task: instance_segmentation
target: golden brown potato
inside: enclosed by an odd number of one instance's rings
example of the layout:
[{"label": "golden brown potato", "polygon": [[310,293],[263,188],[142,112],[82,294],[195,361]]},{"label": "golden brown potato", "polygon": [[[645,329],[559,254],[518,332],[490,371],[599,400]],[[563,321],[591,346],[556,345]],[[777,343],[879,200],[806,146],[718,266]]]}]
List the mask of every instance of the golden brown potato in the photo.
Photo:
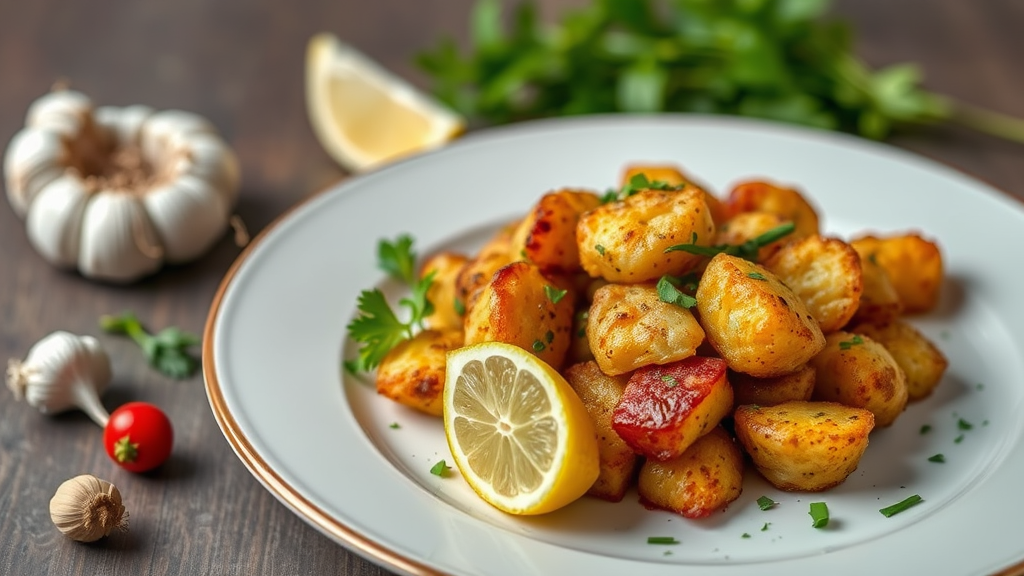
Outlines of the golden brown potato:
[{"label": "golden brown potato", "polygon": [[635,285],[608,284],[597,290],[589,310],[586,328],[587,339],[595,359],[604,372],[611,375],[624,374],[646,365],[670,363],[694,355],[697,347],[705,338],[705,332],[689,310],[678,305],[661,301],[654,285]]},{"label": "golden brown potato", "polygon": [[571,344],[567,353],[566,364],[574,364],[594,360],[594,358],[587,335],[587,327],[589,320],[589,308],[578,309],[574,315],[573,323]]},{"label": "golden brown potato", "polygon": [[937,305],[943,278],[943,260],[938,244],[917,234],[902,234],[882,237],[868,235],[852,240],[851,245],[866,258],[874,261],[885,270],[903,305],[905,313],[918,313],[930,311]]},{"label": "golden brown potato", "polygon": [[769,407],[750,405],[738,406],[734,414],[734,425],[737,438],[762,476],[779,489],[789,491],[823,491],[842,483],[856,468],[868,444],[869,434],[874,426],[874,416],[870,411],[829,402],[792,401]]},{"label": "golden brown potato", "polygon": [[604,278],[610,282],[637,283],[656,280],[664,275],[682,275],[701,262],[702,257],[681,251],[665,252],[670,246],[693,243],[707,247],[714,239],[714,223],[702,191],[691,186],[681,191],[646,190],[639,192],[623,200],[604,204],[582,215],[577,226],[577,242],[582,267],[592,276]]},{"label": "golden brown potato", "polygon": [[903,312],[903,304],[885,269],[880,266],[875,259],[858,252],[861,264],[863,287],[857,311],[851,321],[858,323],[867,322],[881,324],[887,323],[899,317]]},{"label": "golden brown potato", "polygon": [[571,273],[580,269],[579,253],[576,244],[576,228],[580,214],[600,205],[601,199],[592,192],[580,190],[563,189],[543,195],[512,234],[511,249],[512,257],[525,259],[537,265],[543,273]]},{"label": "golden brown potato", "polygon": [[759,211],[775,213],[794,223],[796,229],[792,236],[798,238],[819,233],[819,220],[816,210],[798,190],[764,181],[748,181],[736,185],[730,192],[725,203],[731,216],[744,212]]},{"label": "golden brown potato", "polygon": [[721,426],[717,426],[708,433],[701,437],[681,455],[668,461],[646,460],[641,469],[638,481],[638,490],[642,502],[646,505],[669,510],[691,519],[704,518],[716,511],[724,509],[741,495],[743,475],[743,453],[726,431]]},{"label": "golden brown potato", "polygon": [[812,235],[787,243],[764,262],[764,267],[770,270],[802,300],[825,334],[839,330],[848,323],[858,309],[863,288],[859,254],[843,240]]},{"label": "golden brown potato", "polygon": [[510,224],[497,232],[461,269],[456,279],[456,295],[463,303],[464,310],[468,313],[478,298],[483,287],[490,282],[495,272],[504,266],[520,258],[511,253],[511,238],[517,224]]},{"label": "golden brown potato", "polygon": [[446,352],[462,346],[463,338],[461,329],[448,329],[446,330],[425,330],[402,342],[388,352],[377,369],[376,385],[378,393],[399,403],[434,416],[441,416],[443,406],[442,393],[445,380]]},{"label": "golden brown potato", "polygon": [[464,326],[466,345],[488,341],[498,341],[517,345],[539,357],[557,370],[563,365],[572,336],[574,297],[570,291],[556,303],[552,297],[552,290],[558,290],[558,285],[541,274],[536,266],[522,260],[507,265],[496,272],[490,283],[485,285],[476,303],[467,313]]},{"label": "golden brown potato", "polygon": [[916,401],[929,396],[940,381],[948,366],[948,361],[944,355],[929,339],[906,321],[895,320],[887,324],[881,325],[866,323],[854,326],[848,331],[867,336],[883,345],[903,370],[906,377],[909,401]]},{"label": "golden brown potato", "polygon": [[813,367],[806,365],[792,373],[769,378],[758,378],[739,372],[730,372],[728,376],[734,392],[735,405],[752,404],[766,406],[770,406],[796,400],[805,401],[810,400],[814,390],[815,380],[815,371]]},{"label": "golden brown potato", "polygon": [[700,189],[704,192],[706,202],[716,225],[724,222],[727,217],[725,205],[713,194],[709,192],[707,187],[683,172],[678,166],[663,164],[654,165],[634,164],[626,167],[620,182],[621,185],[627,185],[634,176],[643,174],[649,182],[663,182],[672,186],[681,186],[690,185]]},{"label": "golden brown potato", "polygon": [[715,358],[691,357],[671,364],[646,366],[635,371],[630,377],[625,390],[613,413],[612,426],[622,439],[635,451],[649,458],[660,460],[668,460],[679,456],[700,437],[713,428],[733,409],[733,396],[731,387],[727,379],[725,361]]},{"label": "golden brown potato", "polygon": [[[754,211],[736,214],[721,224],[717,232],[715,244],[740,245],[788,222],[785,218],[775,213]],[[786,243],[794,240],[794,233],[790,234],[778,240],[760,248],[758,252],[757,261],[762,262],[773,254]]]},{"label": "golden brown potato", "polygon": [[904,410],[908,400],[908,390],[904,372],[883,345],[866,336],[845,331],[837,331],[827,336],[825,348],[809,361],[816,371],[816,383],[812,399],[837,402],[847,406],[867,409],[874,414],[876,427],[888,427]]},{"label": "golden brown potato", "polygon": [[772,377],[793,372],[799,369],[824,346],[824,337],[819,326],[801,300],[769,270],[740,258],[719,253],[710,261],[701,278],[696,294],[699,319],[711,344],[733,370],[759,377]]},{"label": "golden brown potato", "polygon": [[608,376],[601,371],[595,362],[591,361],[569,366],[564,373],[564,377],[583,402],[593,422],[598,435],[600,471],[597,479],[587,494],[606,500],[616,502],[621,501],[632,482],[638,461],[636,454],[618,435],[612,428],[612,414],[621,397],[628,378],[624,376]]},{"label": "golden brown potato", "polygon": [[433,255],[426,259],[421,269],[420,278],[424,278],[429,274],[434,273],[432,282],[427,292],[427,298],[434,306],[434,312],[423,319],[426,327],[436,329],[448,329],[455,328],[461,330],[463,325],[464,303],[457,295],[456,281],[459,274],[469,259],[466,255],[452,252],[442,252]]}]

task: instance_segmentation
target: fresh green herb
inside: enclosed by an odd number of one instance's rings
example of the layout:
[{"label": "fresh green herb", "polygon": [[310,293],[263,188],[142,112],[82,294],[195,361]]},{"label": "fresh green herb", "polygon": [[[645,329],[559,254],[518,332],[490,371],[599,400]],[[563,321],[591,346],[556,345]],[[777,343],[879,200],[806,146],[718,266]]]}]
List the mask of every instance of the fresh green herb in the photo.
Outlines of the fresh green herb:
[{"label": "fresh green herb", "polygon": [[759,249],[792,233],[795,229],[795,225],[791,221],[769,230],[756,237],[741,244],[725,244],[710,246],[697,245],[695,240],[688,244],[679,244],[666,248],[663,252],[682,251],[697,255],[712,257],[720,253],[736,256],[752,262],[756,261]]},{"label": "fresh green herb", "polygon": [[660,377],[662,381],[666,383],[669,388],[674,387],[678,385],[678,382],[674,376],[667,374],[665,374]]},{"label": "fresh green herb", "polygon": [[545,343],[540,340],[535,340],[532,345],[532,349],[537,352],[543,352],[546,348]]},{"label": "fresh green herb", "polygon": [[465,316],[466,312],[465,305],[463,301],[456,297],[453,302],[454,310],[458,316]]},{"label": "fresh green herb", "polygon": [[602,197],[602,204],[625,199],[643,190],[677,191],[683,189],[685,185],[673,185],[663,181],[658,180],[650,181],[644,173],[639,173],[632,176],[629,181],[618,190],[613,189],[606,192]]},{"label": "fresh green herb", "polygon": [[383,239],[379,241],[377,254],[379,267],[393,277],[411,286],[416,282],[415,273],[415,266],[416,256],[412,249],[413,239],[407,235],[401,235],[393,243]]},{"label": "fresh green herb", "polygon": [[890,517],[907,509],[923,501],[923,500],[919,495],[915,494],[897,503],[879,510],[881,514],[887,517]]},{"label": "fresh green herb", "polygon": [[358,366],[360,370],[368,371],[377,367],[385,355],[395,346],[402,341],[413,337],[415,328],[422,328],[423,319],[431,314],[435,308],[425,295],[433,280],[436,271],[432,271],[423,278],[415,282],[411,287],[410,297],[400,299],[399,305],[408,309],[410,318],[407,322],[401,321],[389,305],[383,292],[379,289],[365,290],[360,293],[357,304],[359,314],[347,326],[348,333],[353,340],[360,343]]},{"label": "fresh green herb", "polygon": [[773,507],[777,504],[774,500],[766,496],[760,496],[757,500],[758,507],[763,511],[768,510]]},{"label": "fresh green herb", "polygon": [[766,521],[760,530],[762,531],[766,531],[769,529],[770,523]]},{"label": "fresh green herb", "polygon": [[964,440],[965,436],[963,434],[959,434],[954,440],[954,443],[958,444],[962,442]]},{"label": "fresh green herb", "polygon": [[812,502],[810,504],[809,513],[812,519],[812,526],[815,528],[822,528],[826,527],[829,521],[829,512],[826,503],[822,502]]},{"label": "fresh green herb", "polygon": [[595,249],[602,257],[605,253],[605,247],[599,244],[595,245]]},{"label": "fresh green herb", "polygon": [[345,371],[350,374],[354,376],[358,375],[360,371],[360,363],[356,360],[345,360],[342,364]]},{"label": "fresh green herb", "polygon": [[750,272],[746,275],[750,278],[757,280],[764,281],[768,279],[761,273],[754,271],[756,272]]},{"label": "fresh green herb", "polygon": [[192,376],[199,367],[200,361],[187,350],[200,343],[200,338],[196,335],[183,331],[176,327],[168,327],[155,334],[151,334],[145,330],[136,316],[128,310],[118,315],[104,315],[99,319],[100,326],[105,332],[129,336],[142,350],[150,366],[166,376],[177,379],[183,379]]},{"label": "fresh green herb", "polygon": [[465,56],[452,38],[417,56],[417,63],[431,79],[434,94],[476,124],[500,124],[532,118],[614,112],[645,113],[671,111],[744,115],[856,133],[869,138],[882,139],[897,127],[953,121],[999,137],[1024,141],[1024,122],[922,89],[922,73],[914,64],[896,64],[874,71],[854,51],[856,39],[850,26],[830,15],[829,0],[726,1],[684,0],[661,2],[650,0],[594,0],[562,15],[549,25],[538,19],[536,0],[518,3],[507,26],[502,20],[506,13],[501,0],[478,0],[470,19],[469,51]]},{"label": "fresh green herb", "polygon": [[748,533],[744,533],[740,536],[745,539],[751,538],[751,535]]},{"label": "fresh green herb", "polygon": [[389,425],[389,428],[394,429],[398,429],[401,427],[398,422],[394,422]]},{"label": "fresh green herb", "polygon": [[553,342],[554,338],[554,332],[549,330],[545,334],[545,339],[547,343],[547,344],[551,344]]},{"label": "fresh green herb", "polygon": [[929,463],[930,462],[941,463],[945,463],[945,459],[943,454],[939,453],[932,456],[928,458]]},{"label": "fresh green herb", "polygon": [[544,291],[546,296],[553,304],[557,304],[565,297],[569,290],[564,289],[560,290],[553,287],[549,285],[544,285]]},{"label": "fresh green herb", "polygon": [[967,421],[962,418],[958,419],[958,429],[966,431],[973,429],[973,424]]},{"label": "fresh green herb", "polygon": [[930,432],[932,428],[931,425],[925,424],[921,426],[920,431],[921,436]]},{"label": "fresh green herb", "polygon": [[840,350],[850,350],[854,346],[858,345],[862,345],[864,342],[863,338],[859,335],[855,335],[849,340],[839,342],[839,346]]},{"label": "fresh green herb", "polygon": [[647,544],[666,545],[674,545],[680,543],[676,538],[669,536],[651,536],[647,538]]},{"label": "fresh green herb", "polygon": [[449,475],[450,466],[447,465],[445,460],[441,460],[433,465],[430,470],[431,474],[441,477],[445,477]]},{"label": "fresh green herb", "polygon": [[656,289],[660,300],[667,303],[673,304],[685,308],[691,308],[697,305],[696,298],[679,290],[675,284],[677,280],[670,276],[661,276],[656,285]]}]

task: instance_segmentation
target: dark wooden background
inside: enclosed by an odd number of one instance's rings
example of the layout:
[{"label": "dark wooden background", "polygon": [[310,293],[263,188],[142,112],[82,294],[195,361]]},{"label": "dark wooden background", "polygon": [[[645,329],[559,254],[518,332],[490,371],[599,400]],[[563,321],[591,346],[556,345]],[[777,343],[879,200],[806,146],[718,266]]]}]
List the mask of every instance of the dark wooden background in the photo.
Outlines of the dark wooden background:
[{"label": "dark wooden background", "polygon": [[[177,428],[173,458],[154,474],[135,475],[116,468],[103,453],[100,429],[79,412],[46,418],[0,388],[0,573],[16,575],[72,574],[101,575],[338,574],[368,576],[389,573],[358,558],[309,527],[266,492],[235,457],[214,421],[200,377],[174,382],[148,369],[133,343],[98,332],[99,315],[131,308],[154,329],[170,325],[200,333],[218,282],[240,250],[227,238],[194,264],[167,269],[140,283],[124,287],[98,284],[52,268],[32,251],[21,223],[5,201],[0,200],[0,361],[23,357],[34,342],[56,329],[98,336],[112,357],[115,381],[103,401],[110,409],[128,400],[152,401],[165,409]],[[470,0],[312,0],[296,2],[265,0],[0,0],[0,146],[21,127],[28,104],[61,78],[105,105],[141,104],[194,111],[212,120],[239,156],[244,183],[237,211],[254,233],[296,203],[346,176],[317,145],[304,109],[303,64],[306,40],[317,31],[332,31],[421,87],[425,79],[411,64],[412,56],[445,34],[464,40]],[[847,0],[836,3],[836,11],[850,18],[859,32],[859,51],[873,66],[909,60],[923,65],[928,87],[976,104],[1024,117],[1024,2],[1013,0]],[[90,546],[64,539],[49,522],[48,501],[62,480],[87,471],[119,486],[131,513],[131,530]],[[956,128],[940,128],[892,139],[893,143],[956,166],[1024,199],[1024,147]],[[542,0],[547,17],[582,0]]]}]

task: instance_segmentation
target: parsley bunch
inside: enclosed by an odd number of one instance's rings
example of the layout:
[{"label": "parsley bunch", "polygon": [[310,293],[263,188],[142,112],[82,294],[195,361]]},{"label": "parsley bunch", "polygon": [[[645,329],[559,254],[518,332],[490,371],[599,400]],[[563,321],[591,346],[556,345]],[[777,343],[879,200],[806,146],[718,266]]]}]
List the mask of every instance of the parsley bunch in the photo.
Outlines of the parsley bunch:
[{"label": "parsley bunch", "polygon": [[188,352],[190,348],[199,344],[201,340],[198,336],[181,330],[175,326],[168,327],[153,335],[146,331],[134,313],[127,311],[117,315],[105,315],[100,318],[100,328],[109,333],[127,335],[142,349],[151,367],[172,378],[185,379],[193,375],[199,366],[199,360]]},{"label": "parsley bunch", "polygon": [[540,26],[531,0],[518,4],[509,27],[503,25],[501,0],[478,0],[471,18],[471,51],[463,56],[450,38],[418,56],[418,63],[432,79],[435,95],[478,124],[498,124],[533,118],[598,113],[672,111],[745,115],[855,133],[880,140],[902,125],[956,121],[989,134],[1024,142],[1024,121],[973,107],[920,88],[921,71],[913,64],[899,64],[873,71],[853,53],[852,30],[844,23],[826,17],[829,0],[594,0],[583,8],[568,13],[553,27]]}]

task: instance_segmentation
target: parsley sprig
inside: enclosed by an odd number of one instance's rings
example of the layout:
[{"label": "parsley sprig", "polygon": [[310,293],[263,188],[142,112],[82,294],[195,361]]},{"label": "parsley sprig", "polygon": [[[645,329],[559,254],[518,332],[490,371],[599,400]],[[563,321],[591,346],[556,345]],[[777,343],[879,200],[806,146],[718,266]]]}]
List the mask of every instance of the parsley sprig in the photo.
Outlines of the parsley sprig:
[{"label": "parsley sprig", "polygon": [[541,23],[534,0],[519,3],[506,27],[501,0],[478,0],[471,18],[469,52],[463,55],[454,39],[446,39],[418,56],[417,64],[431,77],[434,94],[477,124],[498,124],[533,118],[594,113],[676,111],[741,115],[851,132],[879,140],[896,128],[953,121],[995,136],[1024,142],[1024,120],[968,105],[922,88],[922,71],[909,62],[872,70],[854,51],[856,38],[849,24],[829,15],[829,0],[717,0],[595,0],[565,14],[550,26]]},{"label": "parsley sprig", "polygon": [[761,248],[790,234],[795,230],[795,225],[791,222],[787,222],[763,233],[752,239],[746,241],[741,244],[723,244],[711,246],[704,246],[696,244],[696,237],[692,243],[675,245],[665,248],[664,252],[683,251],[693,254],[710,257],[723,253],[739,257],[749,261],[756,261],[758,252]]},{"label": "parsley sprig", "polygon": [[677,191],[683,189],[685,185],[675,185],[659,180],[650,181],[644,173],[639,173],[632,176],[621,188],[608,190],[601,198],[601,203],[608,203],[625,199],[643,190]]},{"label": "parsley sprig", "polygon": [[100,318],[100,326],[105,332],[129,336],[143,351],[149,364],[158,371],[171,378],[184,379],[193,375],[199,367],[200,361],[188,352],[190,348],[199,344],[201,340],[197,335],[185,332],[174,326],[168,327],[155,334],[148,333],[133,312],[125,311],[118,315],[105,315]]}]

